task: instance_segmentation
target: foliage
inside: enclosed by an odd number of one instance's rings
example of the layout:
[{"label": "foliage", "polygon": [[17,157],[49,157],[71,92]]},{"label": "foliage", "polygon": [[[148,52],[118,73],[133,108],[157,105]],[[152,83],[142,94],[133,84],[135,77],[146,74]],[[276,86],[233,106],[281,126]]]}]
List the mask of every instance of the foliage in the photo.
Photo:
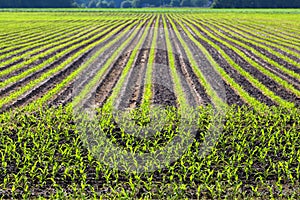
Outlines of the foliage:
[{"label": "foliage", "polygon": [[299,8],[300,6],[300,1],[288,0],[215,0],[213,6],[213,7],[218,8]]},{"label": "foliage", "polygon": [[123,1],[121,4],[121,8],[131,8],[132,6],[132,5],[131,1]]},{"label": "foliage", "polygon": [[68,7],[72,7],[73,0],[21,0],[23,1],[17,0],[0,0],[0,8],[16,8],[20,7],[25,8],[55,8],[59,7],[61,8]]}]

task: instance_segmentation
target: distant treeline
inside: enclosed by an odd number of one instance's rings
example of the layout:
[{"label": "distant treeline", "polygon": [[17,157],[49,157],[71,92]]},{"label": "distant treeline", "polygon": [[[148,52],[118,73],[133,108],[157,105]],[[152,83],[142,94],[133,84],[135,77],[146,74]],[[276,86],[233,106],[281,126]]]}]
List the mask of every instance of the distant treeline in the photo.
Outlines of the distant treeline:
[{"label": "distant treeline", "polygon": [[212,6],[216,8],[300,8],[300,0],[214,0],[214,2]]},{"label": "distant treeline", "polygon": [[65,8],[72,7],[74,1],[72,0],[0,0],[0,7],[3,8]]},{"label": "distant treeline", "polygon": [[65,8],[69,7],[108,8],[118,8],[120,7],[125,8],[134,7],[132,8],[149,7],[203,7],[226,8],[300,8],[300,0],[0,0],[0,8],[58,8],[60,7]]},{"label": "distant treeline", "polygon": [[76,7],[80,7],[99,8],[113,7],[122,8],[126,8],[133,7],[131,8],[152,7],[208,7],[212,5],[213,0],[75,0]]}]

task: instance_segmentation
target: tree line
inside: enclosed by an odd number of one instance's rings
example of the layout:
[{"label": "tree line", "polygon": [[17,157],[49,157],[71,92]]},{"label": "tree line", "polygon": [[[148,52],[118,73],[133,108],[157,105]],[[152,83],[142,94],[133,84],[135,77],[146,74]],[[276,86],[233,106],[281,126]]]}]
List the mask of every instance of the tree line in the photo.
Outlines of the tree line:
[{"label": "tree line", "polygon": [[0,8],[61,8],[59,7],[64,8],[72,7],[73,3],[73,0],[0,0]]},{"label": "tree line", "polygon": [[101,8],[111,7],[124,8],[128,8],[133,7],[131,8],[152,7],[209,7],[212,3],[213,0],[75,0],[75,3],[77,7]]},{"label": "tree line", "polygon": [[214,2],[212,6],[215,8],[300,8],[300,0],[214,0]]},{"label": "tree line", "polygon": [[300,8],[300,0],[0,0],[0,8],[56,8],[60,7],[64,8],[71,7],[107,8],[118,8],[120,7],[125,8],[134,7],[132,8],[149,7],[203,7],[226,8]]}]

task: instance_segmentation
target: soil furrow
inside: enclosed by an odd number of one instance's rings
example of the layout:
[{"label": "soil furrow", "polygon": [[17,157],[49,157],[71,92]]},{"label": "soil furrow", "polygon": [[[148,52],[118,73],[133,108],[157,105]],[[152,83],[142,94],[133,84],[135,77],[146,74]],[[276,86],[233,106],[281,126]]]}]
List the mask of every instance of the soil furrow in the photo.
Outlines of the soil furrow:
[{"label": "soil furrow", "polygon": [[[256,34],[254,34],[250,32],[245,30],[238,27],[236,27],[234,26],[235,29],[242,32],[246,33],[246,34],[256,38],[260,39],[276,44],[284,47],[290,50],[300,54],[300,51],[292,47],[276,41],[274,40],[268,39],[260,36]],[[232,25],[224,23],[226,24],[226,26],[232,27]]]},{"label": "soil furrow", "polygon": [[176,69],[179,73],[180,79],[187,99],[190,105],[191,106],[206,105],[211,104],[211,102],[204,88],[200,83],[197,77],[194,73],[188,61],[187,56],[181,44],[178,39],[175,35],[174,31],[171,26],[169,22],[168,24],[168,28],[170,32],[170,36],[172,40],[172,48],[173,54],[175,59]]},{"label": "soil furrow", "polygon": [[[19,106],[34,100],[41,96],[49,90],[53,88],[57,83],[61,82],[64,78],[70,74],[75,70],[91,55],[94,50],[103,46],[103,43],[86,52],[69,64],[62,70],[46,80],[41,83],[33,89],[29,91],[24,94],[17,100],[12,103],[9,104],[2,107],[1,110],[6,110],[13,107]],[[118,34],[128,26],[128,25],[124,27],[115,34],[116,35]],[[91,42],[91,43],[96,41],[103,37],[105,35],[103,35],[98,38],[92,41]],[[109,41],[107,40],[104,42],[106,43]]]},{"label": "soil furrow", "polygon": [[153,104],[176,107],[177,106],[176,97],[174,90],[173,83],[170,70],[168,59],[168,53],[166,50],[165,34],[164,31],[162,19],[160,17],[159,22],[159,29],[154,31],[158,31],[158,35],[156,48],[155,55],[155,62],[153,68],[153,75],[152,82],[153,80],[152,91],[153,91],[152,100],[151,100]]},{"label": "soil furrow", "polygon": [[133,40],[132,40],[118,57],[116,61],[104,76],[104,77],[96,89],[94,93],[91,97],[92,102],[94,103],[96,107],[102,107],[112,93],[113,89],[117,83],[129,59],[132,53],[132,51],[136,46],[142,35],[145,30],[145,28],[146,24],[143,24],[143,26],[139,32],[137,34]]},{"label": "soil furrow", "polygon": [[264,74],[260,71],[248,63],[246,60],[236,53],[230,48],[226,46],[220,42],[209,36],[197,26],[193,25],[202,35],[213,42],[225,51],[231,58],[236,63],[241,67],[247,72],[254,77],[268,88],[277,95],[286,100],[290,102],[294,102],[296,105],[300,105],[300,98],[298,97],[293,93],[287,90],[281,85],[276,82],[272,79]]},{"label": "soil furrow", "polygon": [[[231,45],[238,49],[244,53],[250,58],[258,63],[269,71],[273,73],[277,76],[288,82],[293,85],[296,89],[300,90],[300,81],[297,79],[283,72],[279,69],[274,66],[248,50],[240,46],[225,38],[218,35],[208,27],[202,24],[201,24],[204,28],[215,36],[218,37],[224,41],[228,42]],[[294,67],[293,71],[296,73],[300,73],[300,68],[297,68],[293,66]],[[257,47],[257,49],[256,50],[264,53],[263,49],[261,49]],[[251,44],[247,42],[244,43],[248,45],[251,46],[253,46]],[[242,42],[244,42],[237,38],[232,38]],[[270,55],[266,55],[271,58],[272,56]],[[225,36],[231,37],[225,33],[223,33],[227,35]],[[289,67],[283,66],[287,68]]]},{"label": "soil furrow", "polygon": [[238,71],[231,66],[216,49],[215,49],[208,43],[200,38],[194,33],[186,26],[187,29],[193,34],[194,38],[198,41],[204,46],[214,59],[219,65],[221,67],[222,67],[229,76],[234,79],[234,81],[242,87],[248,94],[256,99],[261,102],[264,103],[269,106],[276,105],[278,105],[268,97],[262,93],[259,89],[253,86],[244,76],[240,75]]},{"label": "soil furrow", "polygon": [[[218,96],[221,100],[222,98],[223,102],[227,102],[226,89],[225,90],[226,83],[224,86],[224,80],[223,80],[221,75],[212,67],[210,63],[205,56],[198,47],[187,35],[181,28],[177,22],[175,22],[176,25],[181,35],[187,43],[190,49],[197,64],[197,66],[205,78],[205,80]],[[213,102],[211,100],[211,103],[215,103]]]},{"label": "soil furrow", "polygon": [[[293,55],[285,51],[284,51],[277,47],[264,43],[264,42],[257,41],[255,42],[263,45],[267,47],[272,49],[272,50],[276,51],[281,54],[299,63],[300,63],[300,58]],[[234,27],[233,27],[229,25],[218,24],[218,26],[220,26],[228,30],[232,33],[241,37],[245,37],[245,36],[238,32],[233,29],[239,29]],[[227,36],[237,40],[241,42],[243,42],[242,40],[238,38],[233,35],[219,29],[212,23],[208,23],[212,26],[216,27],[216,29],[217,29],[224,34],[228,35]],[[202,21],[203,23],[203,20],[199,20]],[[242,31],[241,28],[240,31]]]},{"label": "soil furrow", "polygon": [[[96,39],[85,44],[69,52],[60,58],[51,63],[40,70],[22,79],[15,83],[13,83],[10,85],[1,90],[0,91],[0,97],[7,95],[9,94],[6,94],[21,87],[31,81],[37,78],[42,74],[50,70],[50,69],[54,69],[57,66],[62,63],[81,49],[95,42],[105,36],[104,33],[97,38]],[[121,32],[124,28],[117,33],[117,34]],[[53,53],[56,54],[56,53],[57,52]]]},{"label": "soil furrow", "polygon": [[155,22],[154,20],[150,26],[151,29],[147,35],[141,49],[138,54],[136,61],[130,71],[129,70],[128,80],[126,84],[125,91],[124,91],[122,96],[120,99],[120,103],[119,107],[124,108],[135,108],[139,106],[141,104],[144,92],[145,76],[151,45],[152,40],[154,31]]},{"label": "soil furrow", "polygon": [[[254,44],[243,40],[234,36],[233,36],[226,32],[222,31],[222,34],[226,35],[226,36],[231,38],[235,40],[245,44],[253,48],[259,52],[263,54],[274,61],[288,69],[295,72],[296,73],[300,74],[300,68],[295,66],[280,58],[273,54],[267,50],[260,47]],[[209,31],[216,36],[217,36],[215,32],[205,24],[201,23],[201,26],[204,27]],[[225,38],[220,36],[217,37],[222,38],[222,39],[233,44],[232,42]],[[217,29],[219,29],[213,25],[210,26],[212,26]],[[254,53],[253,56],[256,56]],[[220,29],[219,31],[221,31]],[[238,46],[237,44],[236,46]],[[249,51],[248,49],[247,51]],[[276,68],[275,66],[274,68]]]},{"label": "soil furrow", "polygon": [[[56,50],[57,51],[53,52],[38,60],[33,63],[16,70],[10,73],[5,76],[1,77],[2,81],[3,80],[16,76],[29,69],[42,63],[46,60],[67,49],[71,47],[75,44],[80,43],[84,41],[88,38],[84,37],[75,43],[72,43],[66,46]],[[12,66],[20,63],[24,61],[24,58],[20,58],[20,59],[6,66],[2,67],[3,68],[1,69],[6,68],[6,69]],[[104,30],[102,29],[100,29],[98,33],[98,31],[89,36],[89,38],[96,36],[100,32]],[[82,37],[85,34],[79,34],[81,35],[75,38],[74,39]],[[42,53],[46,51],[46,49],[40,52],[38,53]],[[112,30],[116,27],[113,27],[109,29]],[[52,47],[49,49],[53,49],[56,47]],[[103,34],[99,39],[104,36]]]},{"label": "soil furrow", "polygon": [[[45,40],[41,40],[43,41],[39,41],[39,43],[32,45],[36,45],[35,46],[28,48],[25,46],[26,49],[16,54],[15,54],[8,56],[0,61],[1,62],[5,62],[10,59],[14,57],[18,57],[30,51],[40,48],[41,47],[45,45],[40,45],[41,42],[45,42]],[[67,35],[58,39],[60,40],[60,41],[71,37],[77,35],[75,34],[79,34],[81,29],[75,28],[76,29],[71,29],[67,31],[70,32],[76,30],[77,30],[76,32],[69,35],[68,34],[66,31],[67,30],[63,30],[58,33],[54,33],[52,37],[48,38],[47,37],[47,41],[51,40],[57,37],[57,35],[61,33],[65,33]],[[31,57],[48,50],[53,47],[49,47],[49,48],[44,49],[39,52],[29,55],[29,57]],[[12,52],[20,49],[24,47],[18,47],[19,48],[12,49],[8,51],[3,53],[4,54]],[[15,61],[14,63],[16,64],[24,60],[21,57],[20,60]],[[1,71],[5,69],[5,67],[1,67],[0,70]],[[77,37],[73,39],[77,39],[79,37]],[[52,40],[51,42],[53,42]],[[6,68],[8,68],[7,66]]]},{"label": "soil furrow", "polygon": [[[75,94],[74,95],[74,90],[75,84],[78,91],[79,91],[84,88],[84,87],[88,82],[99,70],[106,61],[113,53],[118,48],[119,44],[124,42],[131,33],[133,32],[134,28],[131,30],[117,42],[111,47],[103,52],[94,62],[81,73],[81,74],[85,76],[80,76],[81,80],[75,80],[71,82],[63,89],[62,89],[60,93],[55,96],[52,100],[50,100],[49,104],[55,106],[62,104],[62,105],[66,105],[66,104],[71,102]],[[108,71],[111,70],[110,68]]]},{"label": "soil furrow", "polygon": [[[223,85],[223,94],[223,96],[225,92],[226,98],[226,103],[229,105],[234,105],[232,104],[240,105],[244,105],[245,103],[243,99],[239,96],[235,90],[228,85],[218,73],[215,73],[214,76],[218,76],[215,78],[222,80],[221,84]],[[209,68],[213,68],[209,62],[209,60],[208,62],[203,54],[202,56],[203,64],[202,68],[205,67],[206,69]],[[193,48],[191,48],[194,53],[194,55],[196,55],[200,56],[200,50],[195,44],[191,43],[190,42],[190,47],[193,46]],[[190,72],[189,72],[193,77],[194,75],[194,80],[197,80],[196,75]],[[211,103],[208,96],[205,94],[207,96],[206,103]],[[189,71],[192,71],[189,65],[190,64],[188,64],[189,68],[188,67]],[[188,62],[187,58],[184,63],[188,63]],[[175,44],[179,44],[179,42],[175,42]],[[206,60],[204,63],[204,59]],[[188,73],[186,69],[186,73]],[[186,78],[187,80],[189,79],[187,78]],[[203,95],[204,94],[200,95],[203,96]],[[204,87],[203,90],[204,92]],[[205,66],[204,64],[205,62]],[[200,84],[199,82],[198,84]],[[192,85],[194,85],[193,83]],[[199,89],[198,90],[199,92]]]}]

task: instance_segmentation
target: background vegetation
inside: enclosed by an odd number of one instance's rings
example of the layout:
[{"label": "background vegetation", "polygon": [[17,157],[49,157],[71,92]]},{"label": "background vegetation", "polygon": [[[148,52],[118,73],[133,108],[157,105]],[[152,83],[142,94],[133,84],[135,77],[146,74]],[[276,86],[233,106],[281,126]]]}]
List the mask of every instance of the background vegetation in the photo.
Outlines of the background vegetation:
[{"label": "background vegetation", "polygon": [[300,1],[292,0],[232,0],[21,0],[0,0],[0,8],[50,8],[65,7],[100,8],[127,8],[131,7],[135,8],[146,7],[203,7],[226,8],[300,8]]}]

